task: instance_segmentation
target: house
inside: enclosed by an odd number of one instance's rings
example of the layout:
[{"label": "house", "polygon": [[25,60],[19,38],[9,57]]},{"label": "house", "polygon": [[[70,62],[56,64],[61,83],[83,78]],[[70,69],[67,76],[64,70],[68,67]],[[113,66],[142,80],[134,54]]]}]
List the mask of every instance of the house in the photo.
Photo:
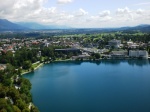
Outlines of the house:
[{"label": "house", "polygon": [[121,44],[121,40],[118,40],[114,39],[112,40],[111,40],[108,42],[109,46],[116,48],[119,48]]},{"label": "house", "polygon": [[128,56],[128,52],[126,51],[113,51],[110,53],[111,57],[111,58],[116,59],[116,58],[119,59],[126,58]]},{"label": "house", "polygon": [[47,42],[47,44],[46,42],[44,46],[47,47],[51,44]]},{"label": "house", "polygon": [[138,58],[148,59],[148,52],[145,50],[130,50],[129,53],[129,57],[133,57]]},{"label": "house", "polygon": [[5,70],[6,69],[6,65],[4,64],[0,64],[0,70]]},{"label": "house", "polygon": [[131,41],[131,38],[127,43],[128,47],[129,46],[133,44],[133,41]]},{"label": "house", "polygon": [[133,44],[129,44],[128,47],[134,49],[138,48],[140,46],[135,43],[131,43]]},{"label": "house", "polygon": [[89,59],[90,55],[86,54],[81,54],[83,55],[73,56],[72,55],[72,60],[81,59],[85,60]]},{"label": "house", "polygon": [[64,53],[69,52],[81,52],[80,49],[74,48],[67,48],[65,49],[55,49],[56,52],[66,52]]}]

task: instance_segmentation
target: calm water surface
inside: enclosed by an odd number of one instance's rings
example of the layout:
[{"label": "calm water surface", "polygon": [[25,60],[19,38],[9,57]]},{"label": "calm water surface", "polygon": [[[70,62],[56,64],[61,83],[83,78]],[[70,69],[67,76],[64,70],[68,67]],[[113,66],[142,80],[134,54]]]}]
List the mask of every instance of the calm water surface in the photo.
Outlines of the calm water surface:
[{"label": "calm water surface", "polygon": [[106,60],[108,61],[103,61],[95,63],[87,62],[62,62],[49,64],[45,65],[33,73],[26,74],[24,77],[30,80],[32,84],[32,88],[31,92],[33,96],[33,100],[34,104],[38,107],[41,112],[150,112],[150,64],[149,60],[131,60],[127,61],[111,60]]}]

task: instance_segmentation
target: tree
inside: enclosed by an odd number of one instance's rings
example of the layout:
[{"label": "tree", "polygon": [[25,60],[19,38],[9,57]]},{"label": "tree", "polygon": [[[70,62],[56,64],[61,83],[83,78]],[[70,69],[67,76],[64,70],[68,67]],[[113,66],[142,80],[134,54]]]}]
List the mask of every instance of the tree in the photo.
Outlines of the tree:
[{"label": "tree", "polygon": [[3,109],[0,110],[0,112],[7,112],[7,110],[3,108]]},{"label": "tree", "polygon": [[12,83],[11,79],[4,79],[3,82],[4,86],[11,86]]},{"label": "tree", "polygon": [[8,90],[7,87],[2,86],[2,84],[0,84],[0,98],[5,98],[7,90]]},{"label": "tree", "polygon": [[21,111],[23,112],[29,112],[31,111],[27,108],[26,108]]},{"label": "tree", "polygon": [[32,105],[31,110],[31,112],[39,112],[38,108],[34,106],[34,108]]},{"label": "tree", "polygon": [[34,72],[34,67],[31,67],[31,71]]},{"label": "tree", "polygon": [[25,102],[20,99],[16,101],[16,105],[18,106],[20,110],[24,110],[27,106]]},{"label": "tree", "polygon": [[94,58],[92,59],[99,59],[100,58],[100,54],[98,53],[93,53],[90,55]]},{"label": "tree", "polygon": [[20,76],[22,71],[20,67],[18,70],[18,75]]},{"label": "tree", "polygon": [[21,111],[18,107],[14,105],[13,107],[14,111],[15,112],[21,112]]},{"label": "tree", "polygon": [[20,98],[28,104],[29,103],[32,101],[32,98],[27,96],[25,93],[24,93],[20,95]]},{"label": "tree", "polygon": [[1,98],[0,101],[0,110],[4,108],[6,108],[7,104],[7,101],[3,98]]},{"label": "tree", "polygon": [[15,87],[10,87],[8,92],[7,93],[7,97],[8,95],[11,99],[12,97],[12,99],[16,104],[16,102],[20,97],[19,91],[14,88]]},{"label": "tree", "polygon": [[13,106],[12,108],[11,104],[8,103],[6,99],[2,98],[0,100],[0,112],[14,112],[13,110]]},{"label": "tree", "polygon": [[27,69],[26,70],[30,68],[32,65],[31,61],[24,61],[23,64],[23,69]]},{"label": "tree", "polygon": [[100,54],[99,53],[95,53],[95,58],[98,59],[100,58]]}]

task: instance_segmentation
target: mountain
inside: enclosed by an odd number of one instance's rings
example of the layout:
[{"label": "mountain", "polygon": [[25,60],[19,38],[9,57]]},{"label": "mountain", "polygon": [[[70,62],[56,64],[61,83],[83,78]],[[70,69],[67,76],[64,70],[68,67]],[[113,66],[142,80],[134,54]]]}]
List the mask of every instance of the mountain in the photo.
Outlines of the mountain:
[{"label": "mountain", "polygon": [[136,31],[137,30],[143,32],[150,32],[150,25],[146,24],[142,24],[134,27],[130,27],[130,28],[126,30],[132,30]]},{"label": "mountain", "polygon": [[100,30],[105,32],[109,31],[110,32],[120,31],[127,32],[127,33],[130,32],[135,32],[139,31],[143,32],[150,33],[150,25],[146,24],[140,24],[142,25],[135,26],[133,27],[129,26],[117,28],[105,28]]},{"label": "mountain", "polygon": [[44,25],[34,22],[17,22],[19,23],[15,23],[17,24],[24,27],[27,27],[34,30],[38,30],[51,29],[66,29],[71,28],[66,26],[60,25]]},{"label": "mountain", "polygon": [[16,31],[31,30],[44,30],[59,29],[68,29],[66,30],[70,29],[74,32],[76,32],[76,31],[81,33],[88,32],[88,33],[93,32],[112,32],[119,31],[128,32],[126,33],[131,32],[135,32],[137,31],[146,32],[150,33],[150,25],[146,24],[142,24],[134,27],[128,27],[112,28],[79,28],[79,29],[77,28],[76,30],[71,28],[71,27],[60,25],[43,25],[38,23],[32,22],[22,22],[14,23],[9,21],[5,19],[0,19],[0,31]]},{"label": "mountain", "polygon": [[0,31],[12,31],[16,30],[14,31],[19,30],[24,30],[28,29],[28,28],[21,26],[17,24],[11,22],[5,19],[0,19]]}]

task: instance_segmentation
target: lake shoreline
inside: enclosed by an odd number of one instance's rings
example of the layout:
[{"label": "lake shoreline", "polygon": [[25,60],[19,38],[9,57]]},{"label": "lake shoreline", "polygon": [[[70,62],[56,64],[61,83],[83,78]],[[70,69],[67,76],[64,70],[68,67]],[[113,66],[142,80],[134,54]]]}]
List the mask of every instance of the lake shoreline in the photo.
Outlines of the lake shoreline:
[{"label": "lake shoreline", "polygon": [[44,63],[40,63],[36,68],[35,67],[33,71],[31,70],[30,70],[27,72],[21,73],[21,75],[23,75],[33,72],[46,64],[54,63],[61,62],[81,62],[79,63],[84,62],[95,62],[95,63],[103,61],[109,61],[113,60],[117,61],[115,60],[120,61],[118,60],[123,61],[127,60],[125,61],[130,60],[150,60],[150,59],[134,59],[128,58],[130,59],[103,59],[89,60],[70,60],[72,59],[66,60],[57,60],[50,62],[49,61]]},{"label": "lake shoreline", "polygon": [[40,63],[36,68],[35,67],[33,71],[31,70],[30,70],[26,72],[21,73],[21,75],[24,75],[34,71],[38,69],[42,66],[44,65],[44,63]]}]

